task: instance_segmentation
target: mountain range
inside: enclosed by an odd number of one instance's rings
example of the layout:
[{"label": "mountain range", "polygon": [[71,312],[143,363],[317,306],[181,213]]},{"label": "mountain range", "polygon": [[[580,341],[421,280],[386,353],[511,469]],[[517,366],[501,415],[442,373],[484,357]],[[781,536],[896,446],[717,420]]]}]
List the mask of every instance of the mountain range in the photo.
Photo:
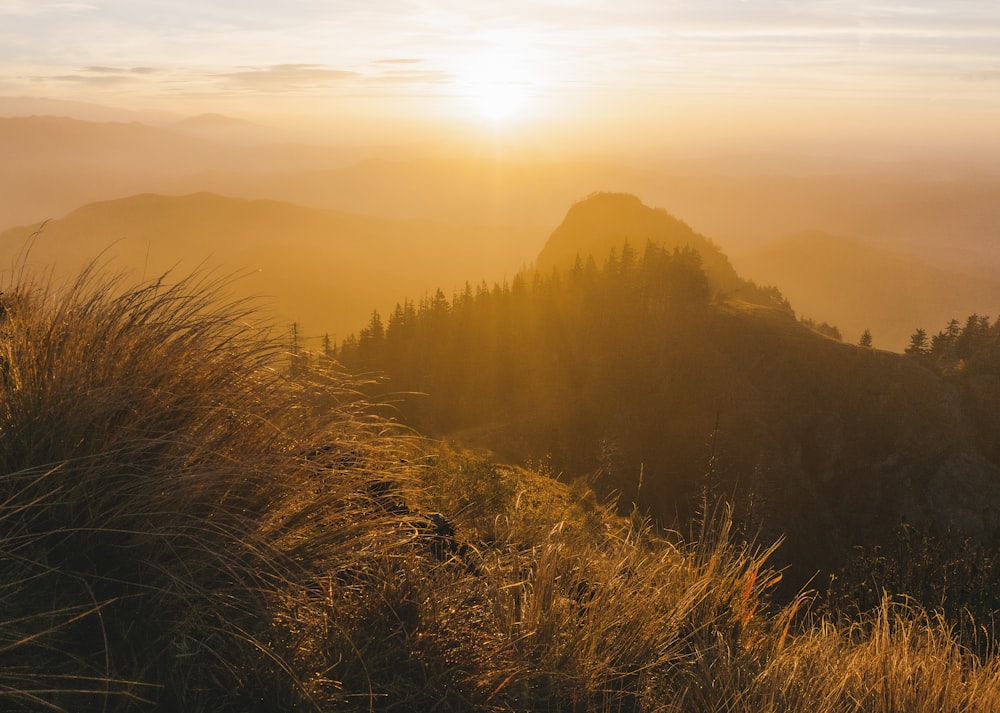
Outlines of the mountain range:
[{"label": "mountain range", "polygon": [[389,310],[398,293],[419,295],[438,284],[457,291],[465,280],[502,280],[505,274],[513,275],[521,263],[525,245],[534,239],[513,229],[449,224],[426,220],[393,220],[304,207],[276,201],[237,199],[208,194],[173,196],[145,194],[87,205],[57,220],[11,229],[0,234],[0,265],[42,273],[51,269],[61,280],[72,276],[95,258],[113,269],[151,278],[170,270],[183,274],[203,266],[240,276],[232,286],[237,294],[259,296],[273,318],[285,328],[297,321],[300,334],[343,336],[365,322],[373,309]]},{"label": "mountain range", "polygon": [[[458,272],[430,271],[423,285],[459,286],[467,279],[500,279],[536,255],[569,206],[595,190],[631,193],[668,209],[726,253],[744,278],[780,287],[800,315],[836,325],[850,342],[870,328],[878,347],[901,351],[915,327],[932,328],[944,315],[994,311],[999,303],[1000,241],[992,239],[1000,228],[1000,178],[975,167],[959,170],[942,164],[845,167],[824,174],[807,163],[778,163],[766,156],[649,161],[641,168],[594,160],[567,161],[516,153],[429,157],[386,150],[362,161],[357,150],[277,142],[260,135],[238,119],[214,116],[165,121],[156,126],[134,122],[98,122],[56,117],[34,116],[0,119],[0,227],[37,226],[41,221],[62,219],[84,205],[101,201],[112,226],[113,202],[146,193],[179,198],[195,193],[277,202],[404,223],[430,220],[448,234],[464,229],[472,242],[483,232],[506,231],[510,251]],[[81,244],[104,247],[117,238],[92,221],[89,228],[104,234],[78,237]],[[201,245],[204,254],[229,254],[211,243],[230,235],[222,230]],[[391,304],[396,297],[390,286],[372,304]],[[252,268],[237,257],[230,269]],[[357,330],[362,321],[335,328]]]}]

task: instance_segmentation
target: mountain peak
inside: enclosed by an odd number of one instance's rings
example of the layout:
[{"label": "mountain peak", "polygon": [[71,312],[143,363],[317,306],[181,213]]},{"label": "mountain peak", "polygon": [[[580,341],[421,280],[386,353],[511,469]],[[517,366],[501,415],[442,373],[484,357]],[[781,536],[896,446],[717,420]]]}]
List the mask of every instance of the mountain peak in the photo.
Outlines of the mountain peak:
[{"label": "mountain peak", "polygon": [[[575,241],[578,253],[588,254],[596,249],[595,258],[600,259],[612,247],[617,247],[627,239],[635,246],[644,244],[648,240],[658,242],[667,237],[682,238],[687,242],[698,237],[691,228],[662,209],[655,209],[644,204],[637,196],[627,193],[595,192],[571,206],[562,223],[553,233],[539,257],[541,263],[558,254],[562,242]],[[555,262],[564,262],[556,257]]]},{"label": "mountain peak", "polygon": [[596,191],[571,206],[569,213],[588,211],[597,209],[626,211],[631,210],[651,210],[635,194],[601,191]]},{"label": "mountain peak", "polygon": [[572,265],[578,255],[584,259],[590,254],[599,262],[606,258],[612,249],[620,251],[627,241],[634,249],[642,250],[648,241],[671,250],[689,248],[700,252],[705,270],[714,289],[720,292],[735,290],[745,285],[731,265],[727,256],[709,239],[663,209],[647,206],[637,196],[625,193],[595,192],[571,206],[561,224],[553,231],[538,257],[537,266],[543,270]]}]

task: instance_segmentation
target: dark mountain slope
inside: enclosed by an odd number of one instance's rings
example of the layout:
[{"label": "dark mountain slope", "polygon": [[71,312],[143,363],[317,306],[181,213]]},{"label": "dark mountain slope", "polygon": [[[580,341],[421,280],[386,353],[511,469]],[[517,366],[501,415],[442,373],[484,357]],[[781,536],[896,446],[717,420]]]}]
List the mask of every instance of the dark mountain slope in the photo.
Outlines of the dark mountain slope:
[{"label": "dark mountain slope", "polygon": [[800,584],[819,568],[833,568],[850,558],[854,545],[891,542],[902,521],[921,527],[947,527],[984,539],[996,532],[1000,510],[1000,471],[993,457],[995,446],[960,383],[940,375],[924,359],[838,343],[804,326],[779,302],[768,306],[714,296],[697,252],[667,250],[650,243],[641,255],[549,273],[519,276],[508,286],[481,287],[449,300],[443,295],[398,307],[385,324],[376,315],[356,341],[345,344],[339,356],[351,368],[383,371],[390,379],[382,387],[408,422],[430,434],[455,437],[520,461],[550,459],[553,469],[568,478],[585,476],[606,492],[617,492],[625,506],[633,501],[666,523],[687,521],[705,490],[736,500],[748,520],[761,528],[764,539],[789,535],[782,555],[795,565],[793,581]]},{"label": "dark mountain slope", "polygon": [[710,414],[708,399],[716,404],[719,427],[713,438],[721,469],[739,478],[750,478],[764,506],[765,529],[782,522],[780,530],[793,536],[788,545],[796,561],[806,562],[814,551],[842,556],[860,542],[886,542],[903,521],[924,529],[950,528],[979,537],[992,535],[1000,523],[1000,470],[990,456],[992,444],[977,431],[977,417],[964,395],[962,385],[940,377],[917,358],[838,343],[792,324],[783,324],[722,304],[700,332],[690,335],[685,348],[688,379],[701,374],[706,387],[697,397],[703,424]]}]

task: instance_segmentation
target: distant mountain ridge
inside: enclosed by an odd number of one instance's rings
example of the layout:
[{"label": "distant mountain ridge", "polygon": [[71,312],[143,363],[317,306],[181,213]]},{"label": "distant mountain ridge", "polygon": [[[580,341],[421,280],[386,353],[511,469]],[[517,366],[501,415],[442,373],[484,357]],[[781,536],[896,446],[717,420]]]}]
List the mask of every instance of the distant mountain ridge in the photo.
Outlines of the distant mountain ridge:
[{"label": "distant mountain ridge", "polygon": [[70,211],[92,202],[123,198],[143,192],[166,192],[160,189],[162,183],[180,181],[186,185],[174,193],[183,194],[194,192],[184,177],[211,171],[228,171],[243,175],[272,171],[305,170],[340,162],[340,152],[333,149],[258,142],[251,148],[238,141],[219,141],[212,132],[192,133],[136,122],[94,122],[55,116],[0,117],[0,197],[0,229],[63,216]]},{"label": "distant mountain ridge", "polygon": [[1000,307],[1000,279],[990,280],[932,264],[898,252],[893,252],[846,238],[814,231],[787,237],[733,258],[743,275],[764,283],[777,285],[801,314],[835,323],[843,331],[846,340],[856,342],[865,329],[870,329],[876,347],[902,352],[917,327],[933,330],[953,318],[975,313],[996,315]]},{"label": "distant mountain ridge", "polygon": [[210,128],[210,129],[243,127],[244,128],[260,126],[253,122],[216,113],[205,113],[185,118],[174,123],[174,126],[188,128]]},{"label": "distant mountain ridge", "polygon": [[237,142],[256,142],[261,143],[274,136],[274,132],[261,125],[245,120],[214,113],[205,113],[183,119],[169,125],[170,129],[184,134],[228,143]]},{"label": "distant mountain ridge", "polygon": [[234,287],[246,294],[262,295],[282,324],[298,321],[304,332],[316,337],[326,332],[342,336],[363,323],[375,305],[386,311],[400,290],[417,295],[441,284],[457,290],[466,279],[502,279],[505,272],[512,275],[521,263],[521,246],[510,229],[462,225],[423,220],[392,220],[310,208],[277,201],[241,199],[203,193],[180,196],[145,194],[89,204],[57,220],[14,228],[0,234],[0,266],[11,267],[25,250],[29,266],[40,272],[54,264],[56,277],[71,277],[92,259],[107,260],[112,268],[152,277],[173,267],[183,274],[203,264],[244,275]]},{"label": "distant mountain ridge", "polygon": [[606,256],[611,249],[620,253],[624,244],[640,252],[647,241],[672,249],[689,247],[699,252],[713,289],[720,295],[738,294],[747,287],[747,278],[758,285],[774,285],[800,316],[837,326],[848,342],[857,342],[865,328],[872,332],[876,347],[901,352],[917,327],[932,328],[958,315],[989,314],[1000,308],[1000,280],[989,280],[923,262],[911,256],[816,231],[783,238],[732,259],[715,243],[663,209],[649,207],[632,194],[600,192],[587,197],[571,207],[538,256],[537,266],[544,272],[554,266],[569,267],[578,256]]}]

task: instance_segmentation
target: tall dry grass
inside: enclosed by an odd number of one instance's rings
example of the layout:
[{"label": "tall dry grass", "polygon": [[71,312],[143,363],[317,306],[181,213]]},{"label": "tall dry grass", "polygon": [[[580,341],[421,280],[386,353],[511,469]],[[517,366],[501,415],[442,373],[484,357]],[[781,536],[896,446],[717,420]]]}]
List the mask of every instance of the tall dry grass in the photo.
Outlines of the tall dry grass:
[{"label": "tall dry grass", "polygon": [[249,305],[224,299],[225,281],[203,276],[131,286],[91,270],[63,289],[24,281],[4,289],[0,340],[0,708],[24,705],[72,710],[129,708],[147,702],[161,710],[272,710],[316,702],[314,672],[295,671],[279,599],[315,586],[316,573],[384,556],[401,538],[365,493],[372,479],[403,478],[403,457],[410,447],[354,398],[349,380],[332,377],[303,384],[286,378],[281,343],[253,323]]},{"label": "tall dry grass", "polygon": [[[769,595],[781,574],[768,565],[775,548],[762,548],[739,539],[729,509],[723,506],[707,513],[694,541],[655,532],[642,517],[619,518],[594,501],[591,493],[580,487],[559,488],[515,469],[492,467],[482,459],[444,450],[430,476],[441,508],[456,503],[461,532],[482,542],[481,613],[473,623],[480,636],[464,635],[477,643],[455,658],[464,664],[468,689],[477,693],[483,709],[549,711],[661,711],[675,713],[869,713],[1000,710],[1000,667],[995,659],[983,660],[961,646],[949,625],[913,603],[886,599],[875,612],[849,620],[824,618],[810,611],[811,595],[806,592],[787,605],[777,605]],[[461,641],[462,621],[452,615],[439,639]],[[469,488],[492,496],[474,504],[467,501],[461,477],[477,479]],[[431,608],[455,612],[446,597]]]}]

